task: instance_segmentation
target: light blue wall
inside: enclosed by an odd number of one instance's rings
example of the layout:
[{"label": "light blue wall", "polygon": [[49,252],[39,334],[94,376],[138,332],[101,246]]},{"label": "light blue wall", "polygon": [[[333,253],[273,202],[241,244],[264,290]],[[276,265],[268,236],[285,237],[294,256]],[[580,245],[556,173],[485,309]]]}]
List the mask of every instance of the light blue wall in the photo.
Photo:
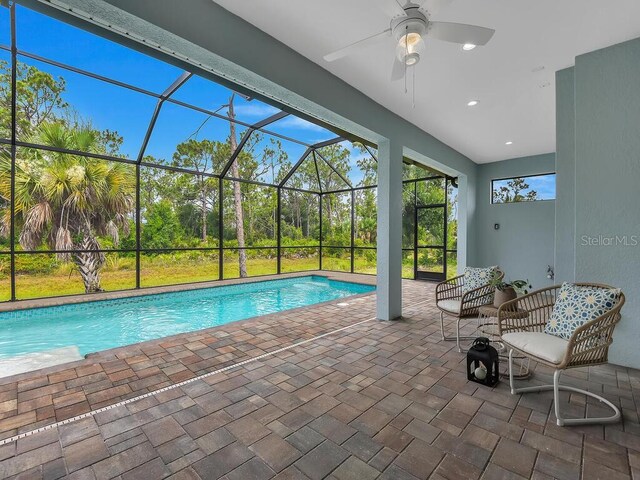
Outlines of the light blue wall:
[{"label": "light blue wall", "polygon": [[[476,215],[477,226],[476,241],[478,252],[479,266],[499,265],[504,269],[507,279],[529,279],[534,288],[540,288],[553,284],[546,277],[547,265],[554,265],[555,201],[526,202],[505,204],[491,204],[491,180],[496,179],[555,172],[555,153],[542,155],[520,158],[480,165],[478,173]],[[493,229],[496,223],[500,224],[500,230]]]},{"label": "light blue wall", "polygon": [[556,151],[556,183],[557,187],[556,204],[555,270],[557,282],[574,281],[575,277],[575,164],[575,115],[574,92],[574,68],[572,67],[556,72],[556,128],[557,132]]},{"label": "light blue wall", "polygon": [[[577,280],[605,283],[622,288],[628,299],[623,311],[623,318],[615,333],[615,339],[610,356],[611,362],[636,367],[640,366],[640,246],[635,241],[640,241],[640,38],[577,57],[575,67],[575,203],[576,243],[575,268]],[[585,238],[613,238],[613,244],[596,246],[586,245]],[[625,238],[628,244],[621,243]]]}]

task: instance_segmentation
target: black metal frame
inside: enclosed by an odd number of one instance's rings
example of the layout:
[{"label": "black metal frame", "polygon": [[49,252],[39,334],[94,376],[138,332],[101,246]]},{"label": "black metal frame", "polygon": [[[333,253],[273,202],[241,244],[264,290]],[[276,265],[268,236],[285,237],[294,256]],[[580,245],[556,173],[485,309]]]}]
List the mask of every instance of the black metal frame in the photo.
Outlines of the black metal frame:
[{"label": "black metal frame", "polygon": [[[449,205],[448,196],[449,186],[453,184],[453,179],[445,176],[429,176],[427,177],[403,181],[403,185],[413,184],[413,195],[412,193],[413,204],[412,208],[413,214],[413,244],[412,248],[402,248],[403,252],[412,252],[414,261],[413,264],[413,278],[419,280],[438,281],[442,281],[449,277],[448,266],[448,258],[450,254],[457,254],[457,249],[452,249],[448,248],[448,231]],[[419,210],[430,209],[443,208],[443,245],[424,245],[419,243],[418,235],[419,221]],[[417,184],[425,181],[436,180],[439,179],[445,179],[444,188],[445,202],[441,203],[424,205],[419,204],[417,197]],[[419,271],[418,252],[426,249],[441,250],[443,258],[443,267],[442,272],[435,272]]]},{"label": "black metal frame", "polygon": [[[213,111],[175,99],[173,95],[194,76],[193,71],[184,71],[160,94],[27,52],[18,50],[16,39],[16,25],[15,4],[9,6],[11,22],[11,47],[0,46],[0,50],[11,54],[11,139],[0,139],[0,144],[9,147],[11,152],[11,198],[10,251],[0,251],[0,256],[9,255],[11,260],[11,301],[16,301],[16,258],[25,255],[53,255],[60,252],[53,250],[24,251],[16,249],[15,188],[16,159],[19,148],[29,148],[81,156],[112,162],[128,164],[135,168],[136,183],[135,192],[135,249],[102,249],[96,251],[119,254],[135,254],[135,289],[148,288],[141,284],[142,257],[147,254],[191,251],[218,252],[218,280],[224,280],[224,251],[238,251],[242,249],[224,245],[224,182],[238,182],[276,189],[277,200],[275,234],[275,246],[244,247],[243,250],[273,250],[277,251],[276,274],[282,273],[282,255],[284,250],[297,249],[318,249],[318,269],[323,270],[324,248],[340,248],[350,251],[350,273],[356,270],[355,255],[359,250],[377,250],[372,246],[359,246],[355,245],[356,221],[356,192],[360,190],[375,189],[377,185],[354,186],[321,153],[321,148],[347,141],[361,144],[373,160],[377,162],[375,151],[368,142],[334,128],[337,137],[314,144],[309,144],[269,130],[269,125],[292,114],[287,111],[282,111],[253,124],[234,119],[233,123],[246,128],[240,140],[220,173],[202,172],[161,163],[145,162],[145,153],[152,137],[157,120],[165,103],[178,105],[227,122],[232,122],[227,116],[218,113],[225,105]],[[156,99],[156,103],[137,155],[135,159],[63,149],[47,145],[32,144],[17,139],[17,100],[16,89],[18,64],[21,57],[45,63],[64,70],[139,93]],[[144,248],[141,241],[142,220],[141,209],[141,168],[150,168],[203,177],[218,179],[218,247],[178,247],[162,249]],[[248,179],[229,177],[229,171],[249,139],[256,131],[307,147],[305,151],[277,185]],[[317,245],[282,246],[282,192],[286,190],[318,196],[319,237]],[[351,228],[349,245],[337,247],[323,244],[323,219],[324,199],[325,195],[350,193],[350,212]],[[318,190],[291,187],[286,184],[306,160],[313,161],[318,183]],[[317,162],[324,162],[349,188],[324,191]],[[64,251],[64,253],[80,253],[84,250]],[[404,183],[416,182],[424,179],[405,180]],[[315,122],[326,128],[327,124]],[[305,114],[300,117],[310,120]]]},{"label": "black metal frame", "polygon": [[[446,277],[447,273],[446,249],[447,219],[447,206],[445,202],[444,204],[419,205],[415,209],[414,235],[415,245],[415,271],[414,275],[416,279],[421,280],[443,281]],[[420,211],[425,210],[434,210],[437,209],[443,209],[444,214],[442,219],[444,227],[444,245],[424,245],[419,243],[418,233],[419,227]],[[418,260],[418,252],[421,250],[437,250],[442,251],[443,259],[442,268],[442,272],[433,272],[421,270]]]}]

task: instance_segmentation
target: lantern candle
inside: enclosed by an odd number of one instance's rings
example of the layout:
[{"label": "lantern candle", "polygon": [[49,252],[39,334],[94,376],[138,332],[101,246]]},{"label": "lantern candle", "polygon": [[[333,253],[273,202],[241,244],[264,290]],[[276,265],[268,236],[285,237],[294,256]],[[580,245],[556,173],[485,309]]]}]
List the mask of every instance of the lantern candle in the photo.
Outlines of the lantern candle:
[{"label": "lantern candle", "polygon": [[474,374],[476,378],[480,380],[484,380],[486,377],[487,373],[486,369],[482,367],[479,367],[474,370]]}]

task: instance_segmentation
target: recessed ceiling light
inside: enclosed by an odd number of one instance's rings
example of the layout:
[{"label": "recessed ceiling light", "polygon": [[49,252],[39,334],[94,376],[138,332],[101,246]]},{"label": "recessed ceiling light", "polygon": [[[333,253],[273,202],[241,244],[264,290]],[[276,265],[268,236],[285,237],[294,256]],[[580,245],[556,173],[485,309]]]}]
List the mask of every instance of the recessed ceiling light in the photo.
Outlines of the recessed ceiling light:
[{"label": "recessed ceiling light", "polygon": [[465,51],[470,51],[477,47],[476,46],[475,44],[467,43],[463,45],[462,49]]},{"label": "recessed ceiling light", "polygon": [[512,145],[513,143],[512,141],[509,141],[505,142],[505,145]]},{"label": "recessed ceiling light", "polygon": [[472,107],[478,105],[479,102],[476,100],[472,100],[468,102],[467,105],[468,106]]}]

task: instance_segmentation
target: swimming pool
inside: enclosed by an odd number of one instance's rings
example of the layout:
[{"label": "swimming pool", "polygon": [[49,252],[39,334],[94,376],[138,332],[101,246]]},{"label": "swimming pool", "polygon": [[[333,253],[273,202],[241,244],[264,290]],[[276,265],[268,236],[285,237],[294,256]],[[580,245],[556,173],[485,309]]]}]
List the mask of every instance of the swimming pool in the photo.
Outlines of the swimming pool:
[{"label": "swimming pool", "polygon": [[144,341],[221,325],[253,317],[374,291],[374,286],[333,280],[314,275],[286,279],[257,281],[248,283],[142,296],[22,310],[0,313],[0,359],[37,352],[42,352],[68,347],[77,347],[81,355]]}]

